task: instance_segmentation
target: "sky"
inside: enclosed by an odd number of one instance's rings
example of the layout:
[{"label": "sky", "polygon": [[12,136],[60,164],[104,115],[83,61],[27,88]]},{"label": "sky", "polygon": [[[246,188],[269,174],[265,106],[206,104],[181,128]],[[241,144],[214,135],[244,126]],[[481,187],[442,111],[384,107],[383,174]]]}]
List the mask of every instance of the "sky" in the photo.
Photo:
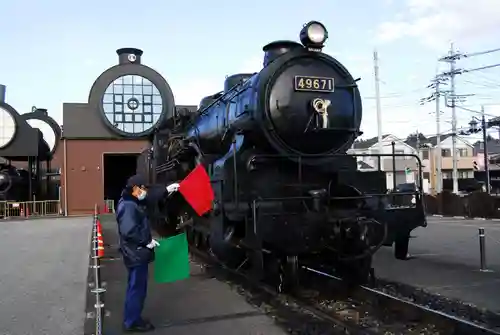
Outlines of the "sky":
[{"label": "sky", "polygon": [[[176,104],[198,104],[202,97],[222,90],[225,76],[241,72],[256,72],[262,68],[263,46],[271,41],[279,39],[299,40],[300,28],[312,19],[323,23],[330,33],[323,51],[335,57],[358,79],[363,102],[363,119],[361,127],[365,138],[377,136],[377,125],[373,67],[373,51],[377,50],[379,59],[382,131],[404,137],[415,131],[431,136],[436,134],[435,102],[420,106],[419,100],[433,93],[427,86],[436,73],[446,71],[449,65],[438,61],[439,57],[446,56],[452,41],[456,49],[464,53],[472,53],[500,48],[500,0],[364,0],[342,1],[328,0],[302,1],[294,0],[282,1],[258,0],[239,2],[223,0],[201,1],[174,1],[87,0],[83,2],[55,0],[19,0],[4,2],[0,8],[0,83],[7,86],[6,101],[21,113],[29,112],[32,106],[48,109],[50,115],[62,124],[62,102],[86,102],[93,82],[106,69],[117,64],[116,48],[135,47],[143,50],[142,62],[161,73],[173,90]],[[478,111],[483,104],[488,116],[500,116],[500,67],[458,75],[456,81],[456,93],[469,95],[459,106]],[[457,68],[470,69],[500,63],[500,51],[459,60]],[[451,131],[451,109],[442,104],[441,109],[441,132]],[[466,127],[474,113],[457,108],[458,127]],[[39,127],[48,137],[52,136],[46,127]],[[499,131],[489,130],[494,136]]]}]

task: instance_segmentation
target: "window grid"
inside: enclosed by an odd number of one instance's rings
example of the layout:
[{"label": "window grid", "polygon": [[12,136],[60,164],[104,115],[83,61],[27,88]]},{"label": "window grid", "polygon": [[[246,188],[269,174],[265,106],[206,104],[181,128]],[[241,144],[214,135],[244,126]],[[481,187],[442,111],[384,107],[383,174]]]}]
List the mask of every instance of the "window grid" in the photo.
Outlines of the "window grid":
[{"label": "window grid", "polygon": [[[159,119],[162,112],[162,99],[159,91],[154,84],[145,78],[135,75],[127,75],[116,79],[106,90],[102,101],[105,115],[109,122],[122,131],[129,133],[139,133],[151,129]],[[127,103],[134,98],[138,101],[137,109],[131,109]]]},{"label": "window grid", "polygon": [[0,107],[0,148],[4,147],[11,141],[15,134],[16,127],[15,120],[11,114],[6,110]]}]

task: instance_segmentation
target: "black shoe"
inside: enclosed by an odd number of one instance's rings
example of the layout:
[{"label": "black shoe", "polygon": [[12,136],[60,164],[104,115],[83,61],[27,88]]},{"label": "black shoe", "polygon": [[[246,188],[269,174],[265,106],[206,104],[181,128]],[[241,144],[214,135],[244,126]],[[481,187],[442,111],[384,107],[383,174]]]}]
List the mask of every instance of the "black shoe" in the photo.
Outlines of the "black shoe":
[{"label": "black shoe", "polygon": [[153,331],[155,328],[149,321],[143,320],[143,321],[133,325],[130,327],[124,327],[123,331],[124,330],[126,332],[135,332],[140,333]]}]

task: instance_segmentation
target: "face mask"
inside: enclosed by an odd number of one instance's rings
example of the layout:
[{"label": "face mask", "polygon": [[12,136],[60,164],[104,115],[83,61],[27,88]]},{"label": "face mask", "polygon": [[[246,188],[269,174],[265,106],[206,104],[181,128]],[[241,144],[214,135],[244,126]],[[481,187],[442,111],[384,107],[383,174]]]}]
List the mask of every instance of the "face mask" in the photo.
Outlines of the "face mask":
[{"label": "face mask", "polygon": [[138,196],[138,200],[141,201],[145,199],[147,195],[147,192],[143,190],[142,191]]}]

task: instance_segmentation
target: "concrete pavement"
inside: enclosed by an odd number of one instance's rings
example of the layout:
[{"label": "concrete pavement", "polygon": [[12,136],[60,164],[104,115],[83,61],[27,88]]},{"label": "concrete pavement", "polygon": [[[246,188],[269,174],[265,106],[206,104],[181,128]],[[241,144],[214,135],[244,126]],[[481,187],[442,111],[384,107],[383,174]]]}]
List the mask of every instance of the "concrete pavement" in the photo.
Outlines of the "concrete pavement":
[{"label": "concrete pavement", "polygon": [[410,253],[419,258],[427,259],[431,261],[464,265],[476,269],[480,269],[480,255],[478,229],[482,226],[485,230],[486,240],[486,257],[488,268],[495,270],[500,272],[500,222],[484,220],[471,220],[447,218],[431,217],[428,220],[428,226],[424,228],[416,228],[411,235],[415,237],[410,240]]},{"label": "concrete pavement", "polygon": [[78,335],[82,334],[85,316],[85,302],[89,247],[92,225],[92,218],[62,218],[16,221],[4,221],[0,223],[0,334],[11,335]]},{"label": "concrete pavement", "polygon": [[[148,296],[145,303],[144,316],[148,317],[157,329],[151,334],[188,335],[217,335],[221,334],[234,335],[281,335],[287,333],[270,318],[266,314],[264,310],[253,306],[246,301],[245,297],[239,294],[227,284],[216,279],[203,271],[203,266],[192,261],[191,268],[191,277],[185,280],[166,284],[156,283],[153,277],[154,266],[162,266],[155,263],[150,266],[150,278],[148,286]],[[111,313],[104,321],[104,332],[112,334],[121,334],[124,300],[126,289],[127,273],[116,247],[117,243],[116,225],[113,221],[101,218],[104,242],[111,244],[105,251],[106,256],[112,259],[102,259],[103,268],[102,273],[103,280],[107,282],[107,290],[105,294],[105,308]]]},{"label": "concrete pavement", "polygon": [[[480,220],[471,220],[431,217],[426,228],[417,228],[411,235],[415,237],[410,240],[410,254],[416,258],[405,261],[395,260],[391,247],[384,247],[374,256],[374,267],[377,277],[422,288],[430,292],[469,303],[496,312],[500,312],[500,300],[498,296],[500,285],[500,222]],[[492,272],[479,272],[480,266],[478,227],[484,227],[486,236],[486,252],[487,266]]]}]

